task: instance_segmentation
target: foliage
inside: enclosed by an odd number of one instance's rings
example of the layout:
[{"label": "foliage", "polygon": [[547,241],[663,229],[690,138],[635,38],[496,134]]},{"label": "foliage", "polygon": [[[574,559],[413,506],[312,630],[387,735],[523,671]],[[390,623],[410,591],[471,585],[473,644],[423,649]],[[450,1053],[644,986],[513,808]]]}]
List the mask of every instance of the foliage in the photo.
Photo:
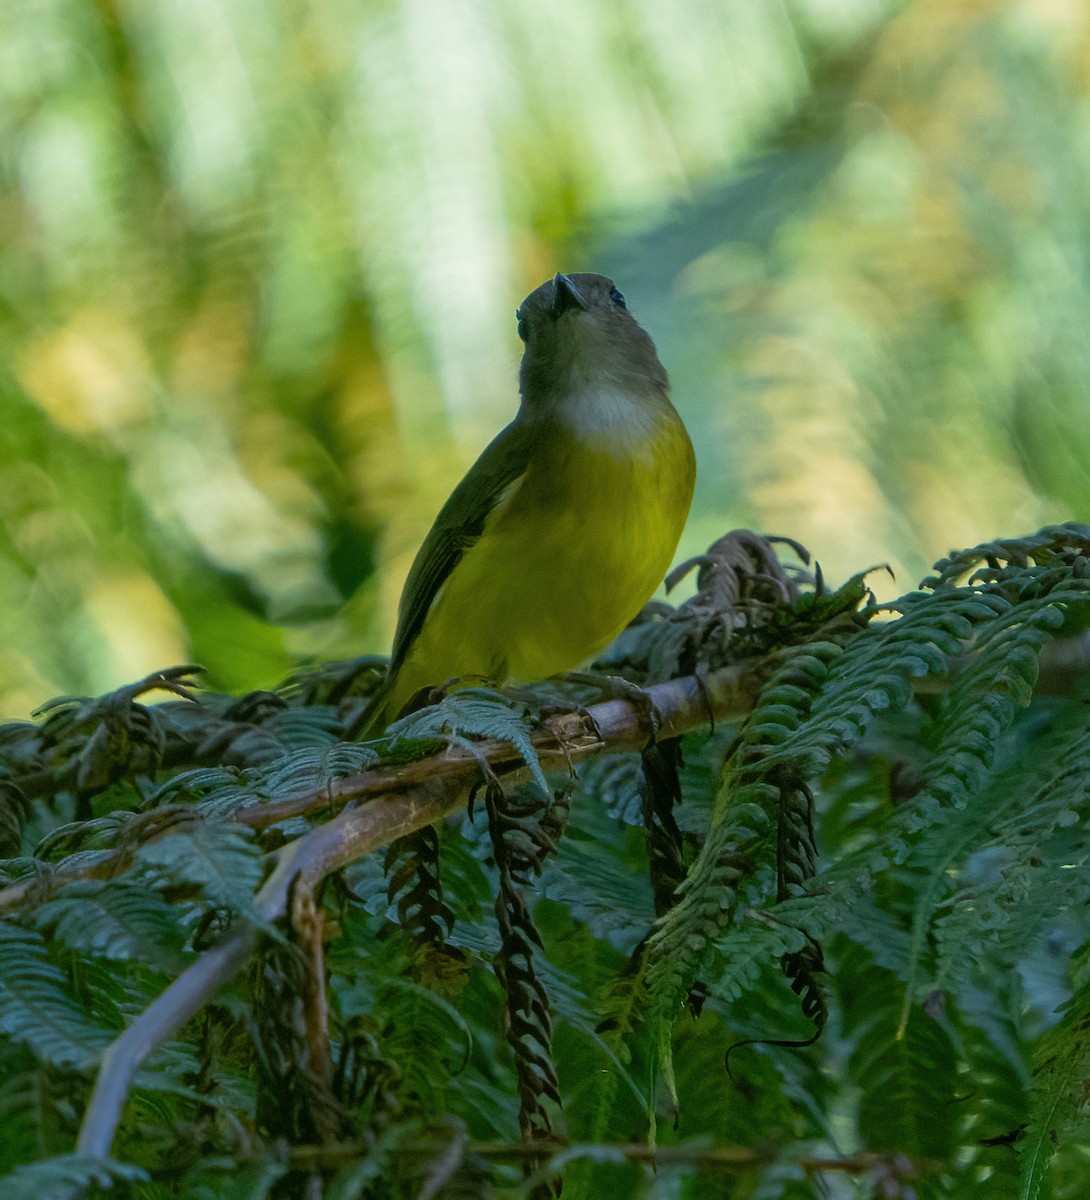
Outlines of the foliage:
[{"label": "foliage", "polygon": [[[67,698],[1,730],[4,829],[22,842],[0,870],[0,1193],[66,1196],[90,1188],[152,1200],[217,1196],[501,1196],[598,1195],[846,1196],[869,1186],[886,1196],[1075,1197],[1084,1176],[1090,1058],[1090,862],[1084,631],[1090,622],[1090,527],[1072,524],[986,544],[943,560],[918,589],[885,606],[872,602],[860,578],[831,593],[802,566],[778,563],[772,543],[743,532],[720,540],[699,560],[697,595],[675,608],[652,605],[603,660],[641,685],[744,666],[763,682],[745,718],[634,753],[598,757],[565,781],[541,773],[536,703],[471,689],[405,720],[379,745],[348,742],[379,679],[372,660],[308,667],[275,692],[235,698],[200,692],[191,668],[167,671],[100,699]],[[531,780],[512,789],[482,760],[483,792],[461,819],[423,828],[331,876],[321,898],[294,897],[289,919],[270,926],[254,898],[270,866],[336,806],[339,782],[388,763],[402,772],[438,745],[484,746],[511,743]],[[110,1160],[74,1153],[77,1129],[106,1046],[186,967],[233,929],[259,934],[247,968],[146,1062],[129,1097]],[[541,693],[547,709],[584,686]],[[143,703],[156,686],[175,693],[162,704]]]}]

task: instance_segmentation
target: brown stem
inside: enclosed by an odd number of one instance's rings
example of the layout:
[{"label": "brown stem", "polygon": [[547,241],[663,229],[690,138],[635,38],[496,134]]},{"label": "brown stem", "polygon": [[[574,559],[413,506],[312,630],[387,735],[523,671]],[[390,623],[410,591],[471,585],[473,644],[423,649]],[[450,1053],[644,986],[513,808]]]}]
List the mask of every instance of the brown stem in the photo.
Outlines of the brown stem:
[{"label": "brown stem", "polygon": [[291,891],[291,917],[293,929],[305,956],[306,972],[302,1002],[306,1042],[306,1062],[301,1065],[312,1097],[311,1110],[319,1138],[323,1141],[332,1141],[338,1134],[337,1104],[333,1095],[333,1071],[329,1033],[329,1015],[324,954],[325,932],[324,912],[316,901],[314,890],[299,883]]}]

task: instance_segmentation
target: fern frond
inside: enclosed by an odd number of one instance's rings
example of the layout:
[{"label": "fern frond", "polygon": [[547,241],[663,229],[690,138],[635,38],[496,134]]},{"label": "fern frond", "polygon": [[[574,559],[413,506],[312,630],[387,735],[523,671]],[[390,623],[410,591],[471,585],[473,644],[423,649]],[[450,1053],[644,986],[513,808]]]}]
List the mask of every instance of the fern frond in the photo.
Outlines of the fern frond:
[{"label": "fern frond", "polygon": [[168,738],[162,715],[157,709],[137,703],[139,697],[150,691],[167,690],[192,702],[200,668],[188,665],[163,670],[99,698],[59,697],[37,710],[45,718],[40,729],[41,756],[58,778],[80,791],[97,790],[131,772],[152,773],[162,762]]},{"label": "fern frond", "polygon": [[22,790],[12,779],[4,778],[0,767],[0,857],[16,856],[22,846],[22,833],[30,812],[29,802]]},{"label": "fern frond", "polygon": [[129,810],[119,809],[100,817],[89,820],[68,822],[55,828],[35,847],[34,856],[39,859],[55,861],[63,858],[69,866],[77,854],[109,850],[128,837],[131,830],[139,821]]},{"label": "fern frond", "polygon": [[[1083,706],[1075,704],[1047,736],[1037,738],[1031,746],[1020,740],[1011,748],[1012,761],[994,777],[942,840],[946,871],[937,853],[938,834],[921,847],[921,860],[938,863],[947,885],[936,893],[934,931],[936,961],[934,987],[956,991],[989,963],[1006,969],[1024,955],[1047,927],[1067,912],[1079,911],[1090,898],[1090,833],[1078,814],[1085,813],[1090,796],[1090,780],[1085,769],[1090,743]],[[948,871],[954,863],[962,868],[954,875]]]},{"label": "fern frond", "polygon": [[396,907],[399,923],[419,946],[440,947],[452,931],[455,919],[453,911],[444,899],[441,880],[439,838],[434,827],[427,827],[416,833],[397,839],[387,847],[384,866],[388,876],[388,898],[391,906]]},{"label": "fern frond", "polygon": [[49,958],[44,940],[36,933],[0,921],[0,1031],[32,1049],[41,1060],[59,1067],[72,1067],[84,1070],[94,1066],[113,1034],[93,1022],[69,994],[63,973]]},{"label": "fern frond", "polygon": [[769,848],[773,818],[778,810],[778,789],[769,779],[768,766],[785,760],[783,750],[804,719],[810,697],[818,691],[842,650],[834,644],[819,644],[788,653],[765,689],[738,739],[738,746],[728,763],[703,847],[679,890],[676,905],[657,922],[646,943],[641,971],[646,985],[648,1011],[657,1014],[672,1012],[695,978],[699,964],[717,935],[729,925],[740,881]]},{"label": "fern frond", "polygon": [[721,934],[717,942],[718,969],[710,973],[707,986],[710,994],[715,1000],[726,1003],[739,999],[758,981],[767,964],[802,950],[806,944],[806,937],[790,917],[784,920],[770,919],[760,912],[745,913],[736,924]]},{"label": "fern frond", "polygon": [[851,950],[839,963],[846,979],[851,978],[851,994],[842,994],[846,1034],[851,1038],[850,1076],[860,1090],[858,1124],[866,1145],[874,1149],[895,1151],[921,1158],[947,1161],[952,1147],[954,1105],[958,1080],[958,1057],[946,1027],[934,1017],[916,1008],[902,1033],[897,1031],[901,1021],[900,990],[886,972],[867,962],[865,954]]},{"label": "fern frond", "polygon": [[544,869],[540,891],[549,899],[563,904],[573,919],[586,924],[596,937],[604,938],[630,952],[655,919],[652,895],[645,872],[636,872],[630,864],[632,855],[625,840],[617,847],[629,853],[606,857],[601,843],[588,842],[582,824],[565,837],[561,851]]},{"label": "fern frond", "polygon": [[531,1142],[552,1136],[552,1121],[546,1100],[560,1107],[562,1100],[552,1054],[552,1022],[547,991],[535,967],[536,952],[543,946],[523,890],[530,872],[539,873],[545,857],[554,850],[567,818],[567,803],[559,796],[543,806],[533,794],[505,796],[498,785],[491,783],[485,788],[489,827],[499,878],[495,910],[502,942],[495,961],[496,970],[507,997],[504,1016],[507,1041],[514,1054],[519,1093],[519,1123],[524,1141]]},{"label": "fern frond", "polygon": [[1078,1136],[1085,1139],[1090,1130],[1090,1116],[1086,1104],[1086,1089],[1090,1074],[1090,985],[1084,985],[1070,1001],[1061,1020],[1041,1038],[1034,1057],[1034,1081],[1031,1094],[1030,1118],[1025,1137],[1019,1146],[1020,1172],[1020,1199],[1036,1200],[1047,1177],[1048,1166],[1058,1146],[1066,1140]]},{"label": "fern frond", "polygon": [[335,742],[327,744],[323,742],[311,748],[301,749],[274,761],[263,774],[261,780],[261,793],[278,800],[288,799],[294,795],[319,791],[328,784],[360,772],[375,764],[380,757],[373,747],[355,743]]},{"label": "fern frond", "polygon": [[21,1163],[51,1154],[62,1153],[70,1147],[75,1130],[70,1107],[73,1090],[71,1072],[54,1069],[39,1061],[27,1047],[5,1040],[0,1047],[0,1175],[6,1174]]},{"label": "fern frond", "polygon": [[1090,525],[1074,522],[1045,527],[1033,534],[1017,538],[997,539],[953,554],[938,561],[934,567],[936,574],[924,580],[922,586],[932,588],[951,583],[967,575],[983,563],[993,571],[999,571],[1005,565],[1023,569],[1032,564],[1049,565],[1058,561],[1067,566],[1078,556],[1084,556],[1090,543]]},{"label": "fern frond", "polygon": [[485,738],[506,742],[516,749],[531,772],[535,784],[546,795],[551,794],[532,741],[534,726],[529,711],[524,704],[487,689],[474,687],[461,689],[445,697],[439,704],[409,715],[394,723],[387,732],[396,742],[435,739],[465,744],[466,738]]},{"label": "fern frond", "polygon": [[142,845],[136,853],[136,862],[156,879],[199,887],[211,905],[225,907],[243,916],[255,916],[252,901],[263,874],[263,858],[250,829],[232,822],[191,818],[176,825],[167,835]]},{"label": "fern frond", "polygon": [[336,749],[341,731],[341,719],[334,709],[319,707],[290,707],[276,713],[262,727],[276,739],[285,752],[316,748]]},{"label": "fern frond", "polygon": [[337,706],[354,697],[366,698],[372,695],[385,677],[388,660],[384,657],[369,655],[351,659],[309,663],[298,667],[276,691],[291,704],[309,707],[318,705]]},{"label": "fern frond", "polygon": [[681,739],[671,739],[648,746],[642,754],[643,776],[643,819],[650,875],[657,914],[667,911],[672,901],[675,890],[683,879],[686,866],[684,840],[674,812],[682,802],[679,773],[681,761]]},{"label": "fern frond", "polygon": [[108,881],[78,880],[67,885],[59,896],[39,906],[33,913],[33,924],[80,953],[118,960],[136,960],[163,970],[177,970],[183,961],[182,952],[184,942],[176,909],[155,890],[128,877]]},{"label": "fern frond", "polygon": [[7,1200],[61,1200],[95,1185],[106,1189],[121,1183],[130,1185],[149,1182],[149,1175],[140,1167],[97,1157],[69,1154],[22,1166],[0,1180],[0,1194]]},{"label": "fern frond", "polygon": [[587,797],[588,802],[603,806],[612,820],[631,826],[642,826],[642,763],[639,755],[634,753],[604,756],[591,760],[580,768],[577,786],[578,794]]}]

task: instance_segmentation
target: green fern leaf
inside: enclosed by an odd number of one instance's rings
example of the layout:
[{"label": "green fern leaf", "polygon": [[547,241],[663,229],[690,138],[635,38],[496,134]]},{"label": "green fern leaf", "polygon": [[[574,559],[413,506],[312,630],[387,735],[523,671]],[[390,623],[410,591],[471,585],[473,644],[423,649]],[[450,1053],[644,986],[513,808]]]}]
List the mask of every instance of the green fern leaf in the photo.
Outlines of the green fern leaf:
[{"label": "green fern leaf", "polygon": [[1047,1177],[1049,1164],[1059,1144],[1077,1135],[1084,1139],[1090,1130],[1090,1117],[1086,1110],[1086,1089],[1090,1074],[1090,984],[1080,989],[1067,1006],[1063,1018],[1041,1038],[1035,1056],[1036,1067],[1031,1095],[1030,1118],[1025,1137],[1019,1146],[1020,1171],[1019,1200],[1036,1200]]},{"label": "green fern leaf", "polygon": [[183,943],[178,912],[155,891],[137,882],[123,878],[106,882],[90,880],[75,881],[67,886],[59,897],[43,904],[33,914],[34,925],[41,930],[50,932],[74,950],[111,959],[136,960],[163,970],[177,970],[181,964]]},{"label": "green fern leaf", "polygon": [[144,1170],[132,1164],[125,1164],[97,1157],[69,1154],[22,1166],[0,1180],[0,1194],[7,1200],[66,1200],[92,1186],[110,1188],[119,1183],[135,1184],[148,1182],[149,1178]]},{"label": "green fern leaf", "polygon": [[39,1058],[56,1066],[88,1069],[97,1063],[99,1055],[114,1035],[92,1023],[67,993],[63,973],[48,958],[44,940],[37,934],[0,921],[0,1031],[31,1048]]},{"label": "green fern leaf", "polygon": [[254,915],[252,899],[263,875],[263,858],[250,830],[233,822],[192,819],[176,827],[164,837],[141,846],[136,856],[137,864],[149,869],[154,875],[171,882],[197,885],[211,904],[228,908],[253,919]]},{"label": "green fern leaf", "polygon": [[531,772],[535,784],[547,795],[550,791],[532,742],[533,724],[526,706],[500,694],[481,688],[465,688],[452,693],[439,704],[403,718],[392,726],[390,731],[395,741],[423,739],[439,739],[461,743],[467,738],[489,738],[509,743],[516,749]]}]

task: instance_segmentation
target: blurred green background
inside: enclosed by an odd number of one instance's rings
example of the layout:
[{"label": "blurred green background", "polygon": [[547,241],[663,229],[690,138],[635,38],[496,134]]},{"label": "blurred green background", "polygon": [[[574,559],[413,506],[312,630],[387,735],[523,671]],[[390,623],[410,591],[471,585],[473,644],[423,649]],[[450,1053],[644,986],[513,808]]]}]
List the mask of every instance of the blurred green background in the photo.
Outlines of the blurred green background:
[{"label": "blurred green background", "polygon": [[946,549],[1088,513],[1090,254],[1090,7],[1082,0],[551,0],[5,0],[0,15],[0,715],[19,716],[57,692],[99,692],[164,664],[197,660],[225,690],[272,684],[301,656],[346,656],[387,647],[402,577],[440,502],[516,404],[515,304],[556,269],[611,273],[657,341],[698,450],[700,480],[682,556],[735,524],[796,537],[811,547],[829,579],[886,560],[898,573],[884,594],[906,590]]}]

